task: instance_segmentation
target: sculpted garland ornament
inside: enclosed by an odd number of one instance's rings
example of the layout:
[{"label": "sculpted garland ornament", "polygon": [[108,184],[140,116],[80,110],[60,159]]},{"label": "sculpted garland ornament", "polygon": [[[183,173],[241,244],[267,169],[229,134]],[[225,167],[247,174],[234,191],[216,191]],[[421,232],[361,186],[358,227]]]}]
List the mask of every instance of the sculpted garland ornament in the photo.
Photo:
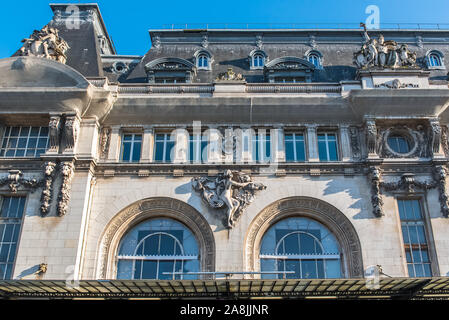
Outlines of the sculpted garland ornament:
[{"label": "sculpted garland ornament", "polygon": [[266,189],[266,186],[260,183],[254,183],[249,175],[239,172],[233,172],[230,170],[225,170],[223,174],[219,174],[217,178],[213,179],[206,177],[194,177],[191,182],[194,190],[201,193],[203,200],[211,207],[215,209],[226,209],[226,215],[224,221],[224,225],[228,228],[232,228],[237,220],[243,212],[246,207],[254,200],[255,191]]}]

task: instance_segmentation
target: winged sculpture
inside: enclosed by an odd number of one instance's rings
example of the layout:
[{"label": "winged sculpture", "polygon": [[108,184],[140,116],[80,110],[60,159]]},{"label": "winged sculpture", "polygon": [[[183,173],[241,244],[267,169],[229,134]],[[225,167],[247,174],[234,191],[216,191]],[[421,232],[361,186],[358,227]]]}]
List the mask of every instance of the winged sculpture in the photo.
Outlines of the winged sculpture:
[{"label": "winged sculpture", "polygon": [[192,186],[195,191],[200,192],[204,201],[211,207],[215,209],[226,209],[226,215],[224,221],[224,225],[229,228],[233,227],[236,221],[241,215],[246,207],[254,200],[255,191],[266,189],[266,186],[260,183],[254,183],[249,175],[236,171],[226,170],[215,178],[203,177],[196,177],[192,178]]}]

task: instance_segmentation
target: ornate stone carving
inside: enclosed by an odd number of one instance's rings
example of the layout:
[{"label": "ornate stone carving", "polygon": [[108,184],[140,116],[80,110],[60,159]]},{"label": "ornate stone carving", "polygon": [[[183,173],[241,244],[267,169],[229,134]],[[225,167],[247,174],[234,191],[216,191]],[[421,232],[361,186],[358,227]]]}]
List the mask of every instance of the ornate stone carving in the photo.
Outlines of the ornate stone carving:
[{"label": "ornate stone carving", "polygon": [[245,81],[245,78],[239,73],[235,73],[232,68],[228,68],[227,71],[228,72],[220,73],[216,79],[216,81]]},{"label": "ornate stone carving", "polygon": [[203,48],[207,48],[209,44],[208,37],[207,35],[203,35],[201,45]]},{"label": "ornate stone carving", "polygon": [[313,48],[314,50],[317,46],[316,39],[315,35],[309,35],[309,46]]},{"label": "ornate stone carving", "polygon": [[404,190],[409,193],[415,193],[417,188],[424,190],[429,190],[427,189],[435,188],[437,184],[433,181],[431,182],[427,182],[417,181],[414,174],[410,173],[406,173],[401,176],[400,181],[394,182],[381,182],[381,186],[384,190],[388,191],[399,190]]},{"label": "ornate stone carving", "polygon": [[52,116],[50,117],[49,126],[49,138],[50,142],[49,149],[50,152],[58,152],[60,140],[60,128],[61,130],[60,116]]},{"label": "ornate stone carving", "polygon": [[442,130],[440,125],[438,119],[431,119],[430,121],[429,119],[430,125],[430,145],[430,149],[433,154],[439,153],[440,149],[441,138],[442,134]]},{"label": "ornate stone carving", "polygon": [[449,216],[449,203],[448,196],[446,192],[446,183],[447,171],[446,167],[439,165],[441,166],[436,166],[433,171],[434,178],[438,187],[439,191],[439,196],[441,211],[444,217],[448,218]]},{"label": "ornate stone carving", "polygon": [[79,122],[79,118],[75,115],[73,116],[67,116],[65,120],[64,129],[63,134],[64,132],[65,148],[66,150],[73,151],[75,147],[78,137],[80,124]]},{"label": "ornate stone carving", "polygon": [[419,88],[419,86],[418,84],[408,83],[403,83],[398,79],[394,79],[394,80],[386,82],[379,84],[375,84],[375,88],[382,88],[393,89],[412,88]]},{"label": "ornate stone carving", "polygon": [[45,177],[44,184],[44,188],[42,192],[41,201],[41,206],[40,208],[41,212],[41,216],[45,216],[48,212],[50,207],[51,201],[52,191],[52,187],[54,179],[55,170],[56,164],[55,162],[46,162],[45,167],[44,175]]},{"label": "ornate stone carving", "polygon": [[63,216],[67,213],[68,205],[70,198],[71,181],[73,177],[74,171],[74,163],[70,161],[60,162],[60,170],[62,177],[62,181],[61,188],[59,193],[58,200],[57,212],[59,216]]},{"label": "ornate stone carving", "polygon": [[103,158],[107,158],[109,148],[111,132],[111,128],[105,127],[104,126],[101,130],[100,139],[100,157]]},{"label": "ornate stone carving", "polygon": [[349,129],[350,140],[352,153],[354,159],[360,159],[361,157],[361,151],[359,137],[359,132],[357,127],[350,126]]},{"label": "ornate stone carving", "polygon": [[259,254],[262,239],[268,228],[277,222],[290,217],[307,217],[316,220],[326,226],[337,239],[341,249],[344,259],[343,259],[345,274],[350,278],[363,278],[363,265],[361,245],[356,231],[350,220],[339,210],[330,204],[318,199],[307,197],[292,197],[279,200],[267,206],[254,218],[248,230],[245,242],[245,250],[244,255],[246,262],[246,271],[260,271],[260,265]]},{"label": "ornate stone carving", "polygon": [[380,190],[381,182],[381,176],[382,172],[380,168],[376,166],[371,166],[369,169],[369,176],[371,183],[371,200],[373,208],[373,213],[376,217],[380,217],[384,215],[382,205],[383,207],[383,201]]},{"label": "ornate stone carving", "polygon": [[385,41],[383,35],[380,35],[378,39],[369,38],[366,27],[363,23],[360,25],[364,27],[364,33],[365,41],[362,46],[361,50],[354,53],[354,62],[359,69],[378,68],[382,69],[389,68],[393,69],[400,68],[418,68],[416,61],[417,56],[415,52],[410,51],[407,44],[398,44],[392,40]]},{"label": "ornate stone carving", "polygon": [[201,193],[203,200],[212,208],[217,209],[226,208],[226,215],[224,221],[224,227],[232,228],[237,220],[241,215],[246,207],[254,200],[255,191],[266,189],[266,186],[260,183],[254,183],[249,175],[229,170],[225,170],[223,174],[219,174],[217,178],[213,179],[205,177],[194,177],[191,182],[194,190]]},{"label": "ornate stone carving", "polygon": [[377,129],[376,125],[375,120],[367,120],[366,123],[366,142],[367,146],[368,154],[376,154],[377,148]]},{"label": "ornate stone carving", "polygon": [[46,58],[54,60],[59,62],[65,64],[67,58],[65,54],[69,47],[66,41],[64,41],[60,36],[59,38],[58,29],[46,26],[39,30],[34,30],[33,34],[31,34],[29,38],[26,38],[21,41],[25,44],[19,49],[19,55],[24,56],[33,56]]},{"label": "ornate stone carving", "polygon": [[115,257],[118,244],[124,233],[129,230],[130,226],[147,219],[161,216],[178,220],[187,225],[194,235],[199,244],[202,271],[210,272],[215,271],[215,241],[213,233],[207,220],[194,208],[188,204],[173,198],[158,197],[159,198],[144,199],[133,204],[124,209],[112,218],[102,235],[99,254],[99,263],[97,277],[101,279],[111,278],[113,274],[113,269],[117,266],[113,264]]},{"label": "ornate stone carving", "polygon": [[22,186],[25,188],[30,189],[32,193],[33,192],[35,191],[37,187],[41,184],[41,181],[39,181],[33,178],[34,179],[27,179],[23,178],[23,173],[19,170],[9,170],[9,175],[5,178],[1,178],[0,181],[0,186],[8,185],[9,188],[12,193],[16,193],[17,192],[19,187]]},{"label": "ornate stone carving", "polygon": [[257,35],[256,38],[256,47],[260,50],[262,49],[263,45],[262,35]]},{"label": "ornate stone carving", "polygon": [[449,156],[449,146],[448,137],[449,139],[448,132],[448,127],[445,125],[444,125],[440,128],[442,128],[441,135],[441,143],[444,153],[447,156],[445,157]]},{"label": "ornate stone carving", "polygon": [[155,48],[158,49],[161,47],[161,42],[160,37],[159,35],[155,35],[153,38],[153,39],[152,43]]},{"label": "ornate stone carving", "polygon": [[[416,127],[412,128],[405,125],[397,125],[395,126],[381,129],[378,135],[377,142],[377,152],[381,157],[390,158],[400,158],[423,157],[429,157],[429,149],[427,139],[427,135],[422,125],[417,125]],[[406,153],[399,153],[395,151],[390,147],[388,143],[388,139],[391,134],[398,134],[402,136],[409,141],[410,151]]]}]

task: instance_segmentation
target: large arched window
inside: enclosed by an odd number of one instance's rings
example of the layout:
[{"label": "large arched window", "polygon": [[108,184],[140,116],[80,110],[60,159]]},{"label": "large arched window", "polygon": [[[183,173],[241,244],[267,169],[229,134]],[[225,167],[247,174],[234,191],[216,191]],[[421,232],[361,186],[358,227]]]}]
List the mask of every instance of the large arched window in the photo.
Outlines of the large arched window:
[{"label": "large arched window", "polygon": [[262,272],[277,272],[292,271],[294,273],[262,274],[262,278],[341,278],[341,258],[339,246],[337,240],[331,232],[321,224],[309,218],[294,217],[285,219],[277,223],[268,230],[263,237],[260,249],[260,264]]},{"label": "large arched window", "polygon": [[174,220],[165,218],[158,218],[145,221],[136,226],[127,233],[120,242],[117,259],[117,279],[197,279],[197,275],[183,275],[178,273],[195,272],[200,271],[199,253],[197,241],[191,231],[182,224]]}]

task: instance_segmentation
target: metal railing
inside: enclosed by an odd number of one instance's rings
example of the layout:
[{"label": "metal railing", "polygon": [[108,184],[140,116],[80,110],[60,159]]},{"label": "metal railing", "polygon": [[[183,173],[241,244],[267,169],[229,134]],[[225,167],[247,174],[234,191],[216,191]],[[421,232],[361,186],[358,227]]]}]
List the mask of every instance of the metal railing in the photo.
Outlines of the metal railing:
[{"label": "metal railing", "polygon": [[[212,29],[224,29],[228,30],[237,29],[281,29],[356,29],[360,30],[360,22],[348,23],[315,23],[293,22],[291,23],[179,23],[156,25],[150,27],[150,30],[183,30]],[[408,29],[427,30],[449,30],[449,23],[381,23],[379,29],[386,30],[404,30]]]}]

